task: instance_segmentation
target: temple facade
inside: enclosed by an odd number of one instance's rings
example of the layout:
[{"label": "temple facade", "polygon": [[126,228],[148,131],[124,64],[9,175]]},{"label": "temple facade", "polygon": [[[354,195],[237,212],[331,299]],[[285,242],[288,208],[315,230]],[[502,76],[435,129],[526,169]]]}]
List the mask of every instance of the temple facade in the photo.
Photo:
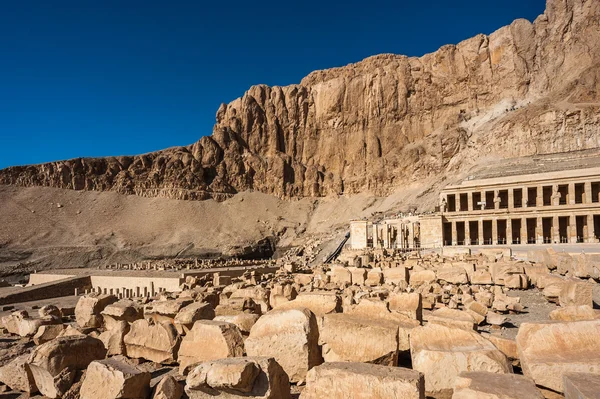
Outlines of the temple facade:
[{"label": "temple facade", "polygon": [[468,178],[459,184],[447,186],[440,194],[439,206],[434,213],[406,218],[384,220],[377,223],[362,220],[352,221],[350,247],[354,249],[373,248],[400,249],[423,248],[439,248],[445,246],[471,246],[598,243],[600,238],[600,167],[596,167],[600,160],[595,158],[589,161],[587,167],[574,167],[569,159],[560,153],[552,165],[539,159],[530,169],[521,167],[489,167],[485,173]]},{"label": "temple facade", "polygon": [[353,249],[376,248],[408,250],[420,247],[420,224],[417,216],[404,218],[390,219],[375,223],[364,220],[355,220],[350,222],[350,247]]},{"label": "temple facade", "polygon": [[466,180],[459,184],[446,187],[441,193],[439,210],[436,214],[421,217],[421,225],[429,226],[423,232],[423,245],[430,246],[557,244],[597,243],[600,233],[600,168],[587,168],[555,172],[530,174],[486,179]]}]

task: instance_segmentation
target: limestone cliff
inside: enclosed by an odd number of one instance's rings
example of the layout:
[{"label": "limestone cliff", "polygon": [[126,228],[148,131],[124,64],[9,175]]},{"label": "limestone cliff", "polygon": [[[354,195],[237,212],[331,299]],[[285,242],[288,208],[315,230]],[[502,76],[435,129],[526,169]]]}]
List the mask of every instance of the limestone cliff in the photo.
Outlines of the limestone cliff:
[{"label": "limestone cliff", "polygon": [[283,197],[314,196],[368,191],[382,196],[415,181],[438,182],[456,177],[488,159],[600,147],[600,103],[597,98],[600,81],[600,2],[596,0],[548,0],[546,12],[533,22],[518,20],[488,36],[480,35],[418,58],[387,54],[375,56],[343,67],[313,72],[298,84],[284,87],[253,86],[241,97],[219,108],[212,136],[204,137],[192,145],[142,155],[92,159],[78,159],[31,166],[13,167],[0,171],[0,183],[27,186],[39,185],[81,190],[110,190],[122,193],[185,199],[221,198],[243,190],[253,189]]}]

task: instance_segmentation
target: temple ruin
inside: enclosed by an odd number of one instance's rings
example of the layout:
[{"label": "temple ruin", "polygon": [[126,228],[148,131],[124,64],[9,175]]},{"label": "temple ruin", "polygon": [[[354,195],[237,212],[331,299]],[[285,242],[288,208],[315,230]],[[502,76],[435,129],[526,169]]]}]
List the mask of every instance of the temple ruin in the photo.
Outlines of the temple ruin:
[{"label": "temple ruin", "polygon": [[352,249],[375,248],[400,249],[437,248],[452,246],[469,246],[598,243],[600,236],[600,167],[568,167],[573,165],[567,161],[560,171],[560,160],[549,160],[549,166],[540,170],[519,167],[509,168],[502,173],[486,171],[469,177],[458,184],[450,185],[442,190],[438,207],[434,213],[406,219],[392,219],[373,222],[356,220],[351,222],[351,245]]}]

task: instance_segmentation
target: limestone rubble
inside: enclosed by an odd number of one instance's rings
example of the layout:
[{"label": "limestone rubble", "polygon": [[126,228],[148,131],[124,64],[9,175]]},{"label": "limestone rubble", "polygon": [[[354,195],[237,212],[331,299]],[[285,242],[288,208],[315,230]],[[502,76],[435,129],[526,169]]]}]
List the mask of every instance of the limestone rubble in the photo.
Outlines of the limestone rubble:
[{"label": "limestone rubble", "polygon": [[[300,392],[302,398],[412,398],[509,398],[572,395],[585,391],[586,384],[595,384],[600,372],[600,317],[590,304],[597,286],[595,279],[578,277],[563,255],[545,251],[531,254],[531,260],[517,260],[502,248],[473,255],[466,252],[456,255],[398,253],[382,249],[342,252],[336,264],[305,268],[282,266],[274,273],[245,273],[221,286],[222,278],[187,278],[180,291],[120,299],[95,293],[80,297],[73,313],[50,307],[41,309],[39,319],[30,318],[27,312],[17,311],[3,318],[6,333],[35,347],[29,354],[26,346],[0,367],[0,381],[9,389],[40,394],[52,398],[98,397],[102,391],[112,398],[147,399],[152,391],[157,399],[180,399],[184,392],[191,398],[286,398]],[[547,308],[546,319],[533,321],[525,318],[529,303],[521,298],[533,296]],[[22,320],[46,320],[21,338],[23,330],[15,327]],[[506,284],[516,274],[526,284]],[[587,267],[600,267],[586,256]]]}]

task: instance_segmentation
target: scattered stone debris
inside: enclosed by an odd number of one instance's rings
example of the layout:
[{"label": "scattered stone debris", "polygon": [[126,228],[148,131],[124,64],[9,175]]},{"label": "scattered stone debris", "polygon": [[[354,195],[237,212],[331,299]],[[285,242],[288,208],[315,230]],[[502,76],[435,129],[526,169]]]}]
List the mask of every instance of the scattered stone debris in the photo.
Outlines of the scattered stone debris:
[{"label": "scattered stone debris", "polygon": [[[0,366],[0,381],[9,392],[40,393],[49,398],[149,398],[151,394],[156,398],[291,398],[294,393],[302,398],[425,398],[542,398],[550,395],[587,395],[587,386],[596,386],[600,372],[600,312],[594,309],[593,294],[598,284],[583,271],[598,268],[597,257],[570,258],[548,251],[530,254],[531,261],[515,260],[501,248],[502,256],[459,254],[452,256],[378,249],[361,251],[345,250],[334,264],[308,267],[309,259],[282,260],[274,273],[244,272],[238,278],[218,274],[186,278],[177,292],[155,292],[125,289],[119,297],[94,291],[80,297],[75,307],[39,306],[35,315],[19,309],[1,318],[7,343],[14,348]],[[526,319],[531,294],[548,309],[544,317]]]}]

